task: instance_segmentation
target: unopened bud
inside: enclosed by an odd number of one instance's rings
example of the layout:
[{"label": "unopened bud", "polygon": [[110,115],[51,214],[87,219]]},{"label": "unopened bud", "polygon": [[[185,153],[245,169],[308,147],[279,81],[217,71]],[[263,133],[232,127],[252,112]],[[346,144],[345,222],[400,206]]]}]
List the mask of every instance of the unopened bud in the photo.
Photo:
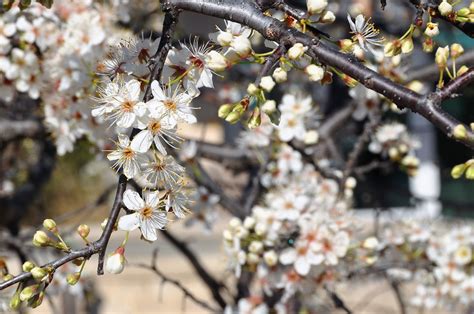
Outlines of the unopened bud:
[{"label": "unopened bud", "polygon": [[256,253],[260,253],[263,249],[263,243],[259,241],[252,241],[249,246],[249,252]]},{"label": "unopened bud", "polygon": [[36,266],[33,262],[29,261],[25,261],[27,262],[24,262],[22,266],[22,270],[25,272],[29,272]]},{"label": "unopened bud", "polygon": [[247,93],[251,95],[258,95],[260,91],[260,90],[254,83],[250,83],[247,88]]},{"label": "unopened bud", "polygon": [[251,229],[255,226],[256,220],[252,217],[249,216],[245,218],[243,224],[246,229]]},{"label": "unopened bud", "polygon": [[261,78],[259,85],[261,88],[267,92],[270,92],[273,88],[275,86],[275,82],[273,80],[271,76],[265,76]]},{"label": "unopened bud", "polygon": [[451,57],[453,58],[457,58],[463,54],[464,53],[464,49],[460,44],[456,43],[455,43],[451,45],[451,50],[450,48],[451,53]]},{"label": "unopened bud", "polygon": [[295,43],[288,51],[288,55],[289,59],[294,60],[301,58],[308,48],[306,47],[301,43]]},{"label": "unopened bud", "polygon": [[261,125],[261,115],[260,110],[257,106],[254,110],[248,123],[248,127],[251,129],[253,129]]},{"label": "unopened bud", "polygon": [[462,124],[458,124],[453,130],[453,134],[454,138],[459,140],[467,138],[467,131],[464,125]]},{"label": "unopened bud", "polygon": [[45,219],[43,222],[43,227],[49,231],[53,233],[57,233],[58,231],[57,226],[55,221],[51,219]]},{"label": "unopened bud", "polygon": [[27,301],[32,298],[32,297],[38,293],[38,289],[39,285],[35,284],[36,285],[32,285],[25,288],[21,291],[19,297],[21,301]]},{"label": "unopened bud", "polygon": [[287,79],[287,73],[283,68],[279,67],[277,67],[274,71],[272,75],[274,79],[277,83],[281,83],[286,81]]},{"label": "unopened bud", "polygon": [[305,71],[308,75],[310,80],[314,82],[317,82],[321,80],[324,76],[324,72],[325,72],[323,68],[314,64],[309,64],[305,69]]},{"label": "unopened bud", "polygon": [[334,22],[336,18],[335,14],[331,11],[325,11],[323,15],[321,17],[319,21],[321,23],[329,24]]},{"label": "unopened bud", "polygon": [[468,17],[470,13],[471,10],[468,8],[464,7],[457,11],[457,16],[460,17]]},{"label": "unopened bud", "polygon": [[107,226],[108,218],[107,218],[105,219],[104,219],[100,226],[101,226],[101,229],[104,230],[105,230],[106,224]]},{"label": "unopened bud", "polygon": [[453,9],[452,5],[448,3],[448,2],[444,0],[439,4],[438,9],[440,13],[442,16],[446,16],[450,14],[453,10]]},{"label": "unopened bud", "polygon": [[399,40],[394,40],[394,41],[387,43],[384,47],[384,52],[385,56],[390,57],[396,56],[396,55],[400,54],[401,50],[401,44]]},{"label": "unopened bud", "polygon": [[276,108],[276,102],[273,100],[267,100],[262,106],[262,111],[266,113],[266,114],[270,114],[274,112],[275,112]]},{"label": "unopened bud", "polygon": [[327,6],[328,5],[328,1],[326,0],[306,0],[308,12],[311,14],[318,14],[323,12]]},{"label": "unopened bud", "polygon": [[449,46],[444,46],[446,47],[439,47],[436,52],[435,59],[436,64],[437,64],[440,69],[444,69],[445,68],[447,64],[447,60],[449,56]]},{"label": "unopened bud", "polygon": [[76,284],[79,280],[81,275],[79,272],[75,272],[67,275],[67,279],[66,280],[68,284],[72,286]]},{"label": "unopened bud", "polygon": [[339,40],[339,46],[343,52],[351,52],[354,44],[352,40],[348,39],[341,39],[343,40]]},{"label": "unopened bud", "polygon": [[345,188],[349,189],[353,189],[355,188],[357,184],[357,180],[353,177],[348,177],[345,182]]},{"label": "unopened bud", "polygon": [[40,231],[36,231],[33,238],[33,244],[38,247],[43,247],[49,245],[51,242],[51,240],[48,236],[44,231],[38,230]]},{"label": "unopened bud", "polygon": [[16,310],[19,309],[20,306],[22,301],[21,301],[20,297],[20,293],[18,290],[12,297],[10,301],[9,305],[12,310]]},{"label": "unopened bud", "polygon": [[466,171],[465,176],[466,178],[470,180],[474,180],[474,164],[473,164],[469,166]]},{"label": "unopened bud", "polygon": [[232,110],[233,109],[233,105],[231,104],[224,104],[219,107],[218,114],[219,118],[225,119]]},{"label": "unopened bud", "polygon": [[125,251],[124,247],[121,246],[117,248],[115,252],[108,257],[106,263],[106,270],[110,273],[115,274],[119,274],[123,271],[125,263],[124,251]]},{"label": "unopened bud", "polygon": [[78,226],[77,231],[80,236],[85,239],[89,235],[90,231],[90,227],[89,226],[85,224],[82,224]]},{"label": "unopened bud", "polygon": [[464,74],[469,71],[469,68],[467,66],[463,65],[462,68],[461,66],[457,72],[457,76],[460,76]]},{"label": "unopened bud", "polygon": [[466,171],[467,165],[463,163],[464,164],[459,164],[453,167],[451,171],[451,176],[455,179],[457,179],[461,177],[464,173]]},{"label": "unopened bud", "polygon": [[413,50],[414,46],[413,41],[411,37],[408,37],[402,41],[401,49],[402,53],[408,54],[409,53]]},{"label": "unopened bud", "polygon": [[48,272],[44,269],[40,267],[35,267],[30,271],[34,279],[40,281],[45,278],[48,274]]},{"label": "unopened bud", "polygon": [[272,250],[264,253],[263,258],[266,264],[271,267],[276,265],[278,261],[278,258],[276,253],[274,253],[276,252]]}]

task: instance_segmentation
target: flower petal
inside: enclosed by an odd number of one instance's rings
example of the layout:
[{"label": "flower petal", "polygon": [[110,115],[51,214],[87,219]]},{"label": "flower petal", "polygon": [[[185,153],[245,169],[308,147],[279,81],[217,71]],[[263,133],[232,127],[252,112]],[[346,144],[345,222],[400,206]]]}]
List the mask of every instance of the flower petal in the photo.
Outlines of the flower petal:
[{"label": "flower petal", "polygon": [[126,207],[131,210],[138,210],[142,209],[145,205],[145,203],[138,193],[135,191],[128,189],[124,192],[123,197],[123,202]]},{"label": "flower petal", "polygon": [[150,130],[142,130],[134,137],[131,143],[130,147],[135,151],[142,153],[144,153],[148,151],[153,141],[153,136]]},{"label": "flower petal", "polygon": [[118,228],[125,231],[132,231],[138,228],[139,224],[139,218],[138,213],[134,213],[128,215],[122,216],[119,220],[118,224]]}]

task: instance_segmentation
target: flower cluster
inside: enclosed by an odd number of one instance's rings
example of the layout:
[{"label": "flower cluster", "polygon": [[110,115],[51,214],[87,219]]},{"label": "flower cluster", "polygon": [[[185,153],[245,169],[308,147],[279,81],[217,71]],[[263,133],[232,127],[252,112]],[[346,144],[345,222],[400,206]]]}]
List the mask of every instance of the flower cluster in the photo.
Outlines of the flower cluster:
[{"label": "flower cluster", "polygon": [[372,136],[372,140],[369,146],[369,150],[373,153],[380,154],[383,156],[387,156],[393,161],[399,162],[402,167],[410,174],[415,174],[419,163],[419,161],[413,153],[415,149],[419,146],[419,143],[410,136],[405,125],[397,122],[393,122],[389,123],[386,123],[377,128],[376,133]]}]

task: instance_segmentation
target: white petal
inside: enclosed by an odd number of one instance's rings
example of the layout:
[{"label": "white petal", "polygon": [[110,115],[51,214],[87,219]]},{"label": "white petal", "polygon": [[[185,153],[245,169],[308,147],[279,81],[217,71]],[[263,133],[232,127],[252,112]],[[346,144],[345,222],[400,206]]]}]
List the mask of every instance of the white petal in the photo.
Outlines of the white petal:
[{"label": "white petal", "polygon": [[135,136],[132,141],[130,147],[135,151],[142,153],[144,153],[148,151],[153,141],[153,136],[150,130],[142,130],[136,135]]},{"label": "white petal", "polygon": [[154,142],[156,147],[160,153],[166,156],[167,154],[167,152],[165,148],[161,142],[160,139],[158,135],[157,134],[154,138]]},{"label": "white petal", "polygon": [[166,97],[158,81],[154,80],[151,84],[152,93],[154,97],[155,98],[159,100],[165,100],[166,98]]},{"label": "white petal", "polygon": [[141,85],[139,81],[135,80],[132,80],[126,83],[126,88],[128,91],[129,95],[132,100],[137,100],[139,99],[140,91],[140,87]]},{"label": "white petal", "polygon": [[127,215],[123,216],[119,219],[118,226],[118,228],[125,231],[132,231],[139,227],[139,214],[137,213]]},{"label": "white petal", "polygon": [[123,112],[120,117],[117,121],[116,124],[120,127],[127,128],[131,127],[136,117],[135,113],[129,112]]},{"label": "white petal", "polygon": [[138,210],[142,209],[145,205],[145,203],[138,193],[135,191],[128,189],[124,192],[123,197],[123,202],[126,207],[131,210]]},{"label": "white petal", "polygon": [[114,151],[112,152],[107,155],[107,159],[111,161],[120,159],[122,156],[122,152],[118,151]]},{"label": "white petal", "polygon": [[308,274],[310,269],[310,265],[306,258],[304,257],[298,257],[294,265],[296,272],[301,275],[304,276]]},{"label": "white petal", "polygon": [[159,203],[159,191],[157,190],[158,191],[149,192],[145,192],[144,195],[145,199],[145,203],[149,206],[153,208],[157,208]]},{"label": "white petal", "polygon": [[146,240],[151,241],[155,241],[157,238],[157,233],[155,228],[148,220],[144,221],[143,221],[141,225],[140,225],[143,236]]},{"label": "white petal", "polygon": [[280,262],[285,265],[288,265],[293,263],[296,259],[296,250],[292,248],[287,248],[289,249],[285,249],[280,255]]}]

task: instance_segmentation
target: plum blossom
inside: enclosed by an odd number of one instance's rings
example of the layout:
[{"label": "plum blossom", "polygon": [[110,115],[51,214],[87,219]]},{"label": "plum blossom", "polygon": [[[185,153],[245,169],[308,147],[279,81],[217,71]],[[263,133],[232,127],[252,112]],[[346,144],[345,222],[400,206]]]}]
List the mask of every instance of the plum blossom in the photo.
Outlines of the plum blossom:
[{"label": "plum blossom", "polygon": [[119,134],[118,137],[117,149],[107,155],[107,158],[112,161],[116,161],[112,167],[118,170],[122,168],[124,173],[127,178],[133,178],[139,174],[140,170],[140,162],[142,159],[139,152],[133,150],[130,145],[131,144],[130,140],[128,136],[123,134]]},{"label": "plum blossom", "polygon": [[155,241],[157,238],[157,234],[156,229],[163,229],[167,223],[166,213],[159,209],[160,205],[159,191],[148,192],[144,192],[144,200],[137,192],[127,189],[123,195],[123,203],[128,209],[134,211],[134,213],[123,216],[119,219],[118,224],[119,229],[127,231],[133,231],[139,227],[144,238],[149,241]]}]

